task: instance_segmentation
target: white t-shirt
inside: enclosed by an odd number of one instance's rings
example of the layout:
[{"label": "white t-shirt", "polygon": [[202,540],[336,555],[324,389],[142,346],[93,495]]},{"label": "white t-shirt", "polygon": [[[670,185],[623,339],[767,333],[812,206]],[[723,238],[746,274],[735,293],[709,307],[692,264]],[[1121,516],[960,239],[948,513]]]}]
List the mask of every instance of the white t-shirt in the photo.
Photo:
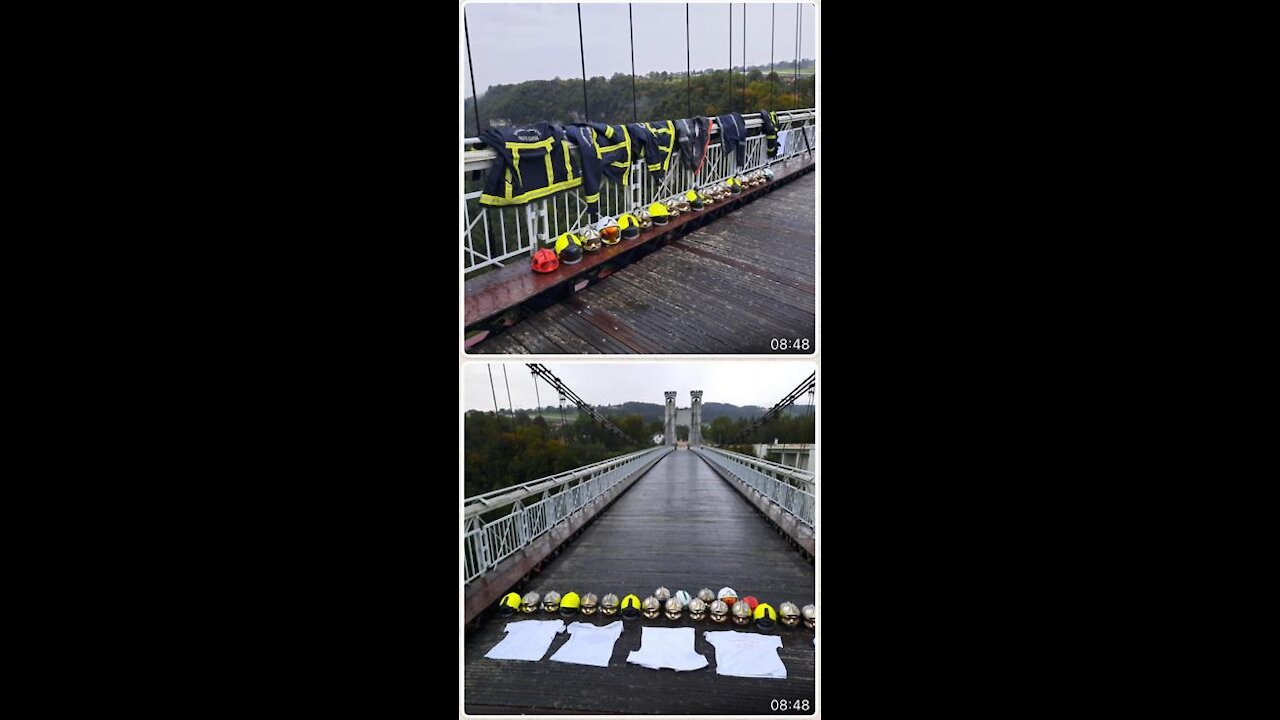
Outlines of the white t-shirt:
[{"label": "white t-shirt", "polygon": [[640,650],[630,653],[626,662],[653,669],[670,668],[678,671],[697,670],[709,664],[705,657],[695,652],[693,648],[695,636],[693,628],[664,628],[642,627],[642,641]]},{"label": "white t-shirt", "polygon": [[623,631],[623,622],[615,621],[607,625],[601,627],[581,622],[576,622],[568,626],[569,639],[549,660],[561,662],[608,667],[615,643]]},{"label": "white t-shirt", "polygon": [[508,623],[505,629],[506,637],[489,651],[484,657],[492,659],[538,661],[545,654],[556,634],[563,632],[565,623],[560,620],[529,620]]},{"label": "white t-shirt", "polygon": [[782,646],[781,638],[777,636],[731,631],[705,632],[704,637],[715,649],[716,667],[717,674],[744,677],[785,679],[787,675],[785,667],[777,653]]}]

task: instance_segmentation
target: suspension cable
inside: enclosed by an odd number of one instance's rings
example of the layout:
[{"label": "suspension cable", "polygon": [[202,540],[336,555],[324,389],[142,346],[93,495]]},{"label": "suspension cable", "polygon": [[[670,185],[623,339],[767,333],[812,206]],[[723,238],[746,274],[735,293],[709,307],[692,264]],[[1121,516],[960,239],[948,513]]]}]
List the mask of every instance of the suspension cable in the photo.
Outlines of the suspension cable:
[{"label": "suspension cable", "polygon": [[495,410],[495,415],[500,416],[496,399],[496,392],[494,388],[491,368],[490,364],[486,363],[486,367],[488,371],[491,389]]},{"label": "suspension cable", "polygon": [[727,97],[726,110],[731,109],[733,76],[732,67],[732,3],[728,3],[729,15],[729,86],[730,84],[729,92]]},{"label": "suspension cable", "polygon": [[744,1],[743,6],[743,33],[744,37],[743,44],[744,63],[743,84],[743,97],[742,112],[746,112],[746,95],[747,73],[747,61],[746,56],[747,36],[746,23],[747,19],[746,4]]},{"label": "suspension cable", "polygon": [[629,25],[631,48],[631,59],[632,71],[631,75],[632,83],[633,105],[633,122],[638,123],[638,116],[636,100],[636,83],[634,53],[634,30],[632,12],[632,4],[628,2]]},{"label": "suspension cable", "polygon": [[769,111],[775,110],[774,101],[774,89],[776,76],[774,74],[774,45],[776,33],[776,3],[771,3],[772,10],[771,27],[771,44],[770,67],[770,100]]},{"label": "suspension cable", "polygon": [[692,118],[691,105],[691,91],[690,87],[691,65],[691,46],[689,24],[689,4],[686,2],[686,40],[687,62],[686,83],[687,105],[687,115]]},{"label": "suspension cable", "polygon": [[475,113],[476,123],[476,134],[479,135],[482,130],[480,123],[480,118],[478,112],[478,96],[476,92],[474,73],[474,68],[469,41],[469,34],[464,8],[464,35],[466,40],[468,64],[473,94],[473,109]]},{"label": "suspension cable", "polygon": [[581,11],[581,6],[579,2],[577,5],[578,23],[580,42],[580,56],[582,65],[583,83],[584,113],[585,121],[589,123],[589,109],[587,95],[587,80],[585,70],[585,51],[583,37]]},{"label": "suspension cable", "polygon": [[798,90],[798,78],[799,56],[800,40],[799,42],[800,20],[800,5],[796,4],[796,60],[793,69],[793,96],[796,103],[795,108],[799,109]]},{"label": "suspension cable", "polygon": [[[797,33],[798,37],[797,42],[797,79],[798,77],[798,69],[799,61],[802,50],[802,40],[803,6],[798,4],[797,7],[798,12]],[[802,106],[802,100],[798,107]]]},{"label": "suspension cable", "polygon": [[538,417],[542,417],[542,410],[540,402],[540,395],[538,389],[538,378],[537,374],[531,372],[535,389],[535,397],[537,405],[537,411]]},{"label": "suspension cable", "polygon": [[507,373],[507,364],[505,363],[501,366],[503,367],[504,381],[508,397],[508,402],[510,414],[514,421],[514,410],[510,392],[509,381]]}]

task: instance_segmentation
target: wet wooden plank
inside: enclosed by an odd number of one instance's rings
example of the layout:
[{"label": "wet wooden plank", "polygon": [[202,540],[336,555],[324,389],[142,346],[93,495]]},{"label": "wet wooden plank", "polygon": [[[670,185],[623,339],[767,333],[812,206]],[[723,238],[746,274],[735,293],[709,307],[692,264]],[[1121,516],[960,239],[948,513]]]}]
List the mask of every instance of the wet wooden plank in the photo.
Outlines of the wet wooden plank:
[{"label": "wet wooden plank", "polygon": [[[715,590],[727,585],[777,607],[787,599],[801,606],[816,600],[814,569],[733,489],[692,452],[678,449],[649,471],[536,576],[515,591],[548,591],[647,596],[659,585],[692,593],[705,586]],[[742,678],[715,675],[715,649],[706,642],[703,632],[744,628],[690,620],[687,615],[680,621],[638,619],[626,622],[607,669],[552,662],[548,659],[569,637],[560,635],[540,662],[492,661],[482,656],[502,638],[506,620],[493,618],[465,637],[463,664],[465,709],[473,713],[770,714],[771,699],[815,699],[816,656],[812,630],[775,628],[766,632],[782,637],[781,657],[789,675],[786,680]],[[709,659],[708,668],[680,673],[628,665],[625,657],[640,646],[642,625],[658,627],[695,627],[695,650]],[[579,616],[574,620],[603,625],[617,618]],[[752,624],[746,632],[763,633]],[[533,618],[550,619],[541,612]]]},{"label": "wet wooden plank", "polygon": [[[553,307],[532,316],[510,330],[476,345],[473,352],[512,352],[517,347],[536,352],[715,354],[754,353],[771,354],[770,341],[774,338],[809,338],[811,349],[816,347],[816,250],[814,210],[816,179],[811,173],[786,184],[675,241]],[[520,327],[515,344],[497,342]]]},{"label": "wet wooden plank", "polygon": [[[573,265],[561,265],[556,271],[544,274],[532,272],[529,268],[529,256],[521,256],[505,261],[507,265],[464,281],[464,326],[468,327],[518,305],[540,294],[591,271],[619,255],[629,252],[639,246],[659,240],[686,223],[695,221],[698,216],[692,213],[676,218],[663,227],[656,226],[642,232],[637,239],[622,241],[613,246],[604,246],[599,252],[587,254],[581,262]],[[806,161],[774,166],[776,182],[812,167],[812,163]],[[764,193],[766,186],[746,191],[738,199],[745,199]]]}]

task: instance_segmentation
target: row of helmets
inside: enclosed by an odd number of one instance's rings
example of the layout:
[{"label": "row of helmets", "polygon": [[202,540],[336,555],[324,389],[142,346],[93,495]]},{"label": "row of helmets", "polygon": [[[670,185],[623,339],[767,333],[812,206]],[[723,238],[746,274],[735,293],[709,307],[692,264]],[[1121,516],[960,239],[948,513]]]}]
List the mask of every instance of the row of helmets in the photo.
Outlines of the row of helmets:
[{"label": "row of helmets", "polygon": [[603,245],[615,245],[621,240],[635,239],[641,231],[654,225],[665,226],[670,219],[685,213],[703,210],[706,206],[725,199],[746,189],[762,185],[773,178],[773,170],[766,168],[708,186],[700,190],[690,190],[661,202],[655,202],[636,213],[623,213],[617,219],[606,217],[582,230],[562,234],[553,241],[553,249],[541,249],[535,252],[530,266],[536,272],[548,273],[556,270],[560,264],[575,264],[581,261],[585,254],[599,251]]},{"label": "row of helmets", "polygon": [[746,625],[753,620],[761,629],[771,629],[778,620],[785,627],[796,628],[802,620],[807,629],[816,629],[816,607],[811,604],[801,608],[790,602],[783,602],[776,611],[768,604],[749,596],[739,599],[733,588],[725,587],[715,594],[708,588],[701,589],[695,598],[682,589],[673,594],[665,587],[660,587],[642,602],[635,594],[629,594],[620,600],[617,595],[608,592],[601,601],[592,592],[581,595],[571,591],[562,596],[557,591],[549,591],[543,596],[531,591],[522,597],[512,591],[499,601],[499,615],[510,616],[518,612],[533,613],[539,610],[570,617],[580,611],[585,615],[593,615],[598,608],[605,616],[621,613],[625,619],[633,619],[641,615],[653,619],[664,613],[668,619],[679,620],[686,607],[692,620],[701,621],[709,614],[713,622],[722,623],[730,619],[737,625]]}]

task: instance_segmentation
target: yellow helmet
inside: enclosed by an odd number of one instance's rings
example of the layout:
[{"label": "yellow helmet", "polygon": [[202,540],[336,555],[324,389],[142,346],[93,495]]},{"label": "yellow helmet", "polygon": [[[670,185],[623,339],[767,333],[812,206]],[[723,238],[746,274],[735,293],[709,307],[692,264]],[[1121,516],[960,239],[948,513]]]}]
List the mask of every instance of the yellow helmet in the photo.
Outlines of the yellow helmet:
[{"label": "yellow helmet", "polygon": [[635,594],[628,594],[622,599],[621,608],[624,618],[633,619],[639,615],[641,608],[641,601]]},{"label": "yellow helmet", "polygon": [[500,600],[498,609],[500,616],[507,617],[518,611],[521,605],[521,599],[520,595],[514,592],[510,592]]},{"label": "yellow helmet", "polygon": [[666,225],[671,214],[669,210],[663,203],[655,202],[646,209],[652,221],[656,225]]},{"label": "yellow helmet", "polygon": [[574,615],[579,611],[581,603],[580,597],[576,592],[570,591],[563,596],[560,603],[560,614],[566,617]]},{"label": "yellow helmet", "polygon": [[757,626],[763,629],[771,629],[774,625],[777,618],[777,615],[773,608],[767,603],[761,603],[755,607],[753,615]]},{"label": "yellow helmet", "polygon": [[640,220],[634,214],[628,213],[624,213],[618,217],[618,224],[621,231],[621,239],[633,239],[639,236],[641,227]]},{"label": "yellow helmet", "polygon": [[554,248],[559,260],[563,264],[574,264],[580,262],[583,256],[582,240],[579,235],[572,233],[564,233],[556,238]]}]

